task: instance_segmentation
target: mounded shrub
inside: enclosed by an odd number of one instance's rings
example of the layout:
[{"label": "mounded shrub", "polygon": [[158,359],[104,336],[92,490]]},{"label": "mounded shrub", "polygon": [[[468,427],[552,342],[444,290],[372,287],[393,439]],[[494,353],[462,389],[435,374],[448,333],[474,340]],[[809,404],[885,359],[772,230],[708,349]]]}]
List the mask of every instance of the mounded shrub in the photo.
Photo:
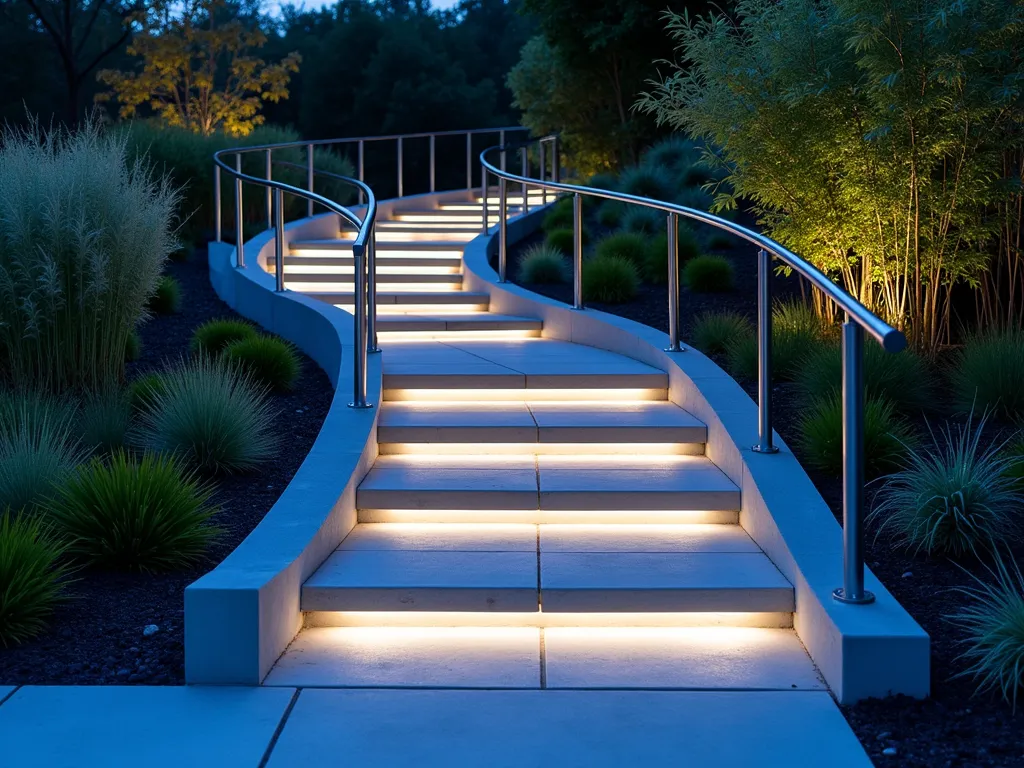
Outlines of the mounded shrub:
[{"label": "mounded shrub", "polygon": [[[648,246],[644,264],[644,276],[652,284],[661,285],[668,284],[668,242],[667,233],[660,233],[648,241]],[[700,246],[691,228],[680,222],[678,229],[677,246],[677,256],[681,274],[686,263],[700,254]]]},{"label": "mounded shrub", "polygon": [[616,229],[620,227],[627,208],[626,204],[615,200],[606,200],[601,204],[597,214],[597,220],[599,224],[610,229]]},{"label": "mounded shrub", "polygon": [[152,311],[158,314],[175,314],[180,311],[181,295],[180,285],[176,279],[168,275],[160,276],[155,291],[149,301],[149,306]]},{"label": "mounded shrub", "polygon": [[946,619],[960,629],[964,636],[961,643],[965,648],[956,660],[968,662],[969,666],[954,677],[971,677],[976,681],[979,693],[997,690],[1006,702],[1010,703],[1015,713],[1018,694],[1024,689],[1024,576],[1019,565],[1009,556],[996,555],[994,568],[989,568],[989,579],[985,580],[971,574],[975,585],[957,589],[967,600],[963,608]]},{"label": "mounded shrub", "polygon": [[[554,230],[548,233],[545,240],[545,244],[549,247],[559,252],[571,257],[574,250],[574,230],[571,228]],[[582,233],[582,239],[584,246],[588,244],[589,240],[589,233],[585,227]]]},{"label": "mounded shrub", "polygon": [[567,258],[559,251],[545,244],[537,244],[527,249],[520,261],[518,267],[518,281],[527,284],[557,284],[566,282],[571,274],[571,269]]},{"label": "mounded shrub", "polygon": [[680,179],[686,178],[690,169],[700,162],[701,150],[697,144],[681,135],[675,134],[660,140],[643,153],[641,160],[642,165],[658,169]]},{"label": "mounded shrub", "polygon": [[542,230],[547,233],[560,229],[571,229],[574,225],[574,219],[573,198],[569,197],[565,197],[555,202],[544,216],[542,223]]},{"label": "mounded shrub", "polygon": [[593,188],[614,191],[618,189],[618,176],[612,173],[599,173],[594,175],[587,181],[586,186]]},{"label": "mounded shrub", "polygon": [[254,381],[278,392],[285,392],[293,389],[300,372],[301,362],[294,346],[287,342],[275,337],[263,335],[250,339],[241,339],[230,344],[223,353],[226,358],[251,375]]},{"label": "mounded shrub", "polygon": [[156,373],[149,373],[131,381],[128,387],[128,399],[132,409],[137,413],[150,407],[157,395],[166,391],[166,385],[162,374]]},{"label": "mounded shrub", "polygon": [[690,187],[682,192],[679,196],[679,203],[684,206],[693,209],[705,212],[709,212],[713,202],[712,196],[708,193],[698,188]]},{"label": "mounded shrub", "polygon": [[675,198],[678,187],[671,174],[662,169],[644,165],[638,165],[626,169],[619,175],[618,190],[624,193],[636,196],[649,198],[659,201],[670,201]]},{"label": "mounded shrub", "polygon": [[628,205],[621,221],[621,228],[627,232],[652,235],[665,231],[667,227],[666,215],[655,209],[638,205]]},{"label": "mounded shrub", "polygon": [[627,260],[640,270],[644,265],[649,247],[648,238],[641,234],[630,232],[620,232],[609,235],[597,243],[595,250],[596,258],[620,257]]},{"label": "mounded shrub", "polygon": [[[838,396],[830,395],[821,398],[809,404],[799,423],[799,441],[809,465],[834,476],[841,476],[843,468],[843,433],[842,402]],[[864,443],[865,477],[871,479],[890,470],[899,464],[912,437],[908,426],[898,415],[891,404],[881,400],[868,399],[865,403],[864,422]]]},{"label": "mounded shrub", "polygon": [[124,452],[117,452],[107,460],[93,459],[68,480],[49,504],[47,512],[66,541],[68,554],[84,564],[110,569],[149,572],[180,570],[200,562],[219,531],[208,523],[216,510],[209,504],[211,490],[189,475],[183,473],[176,457],[147,454],[137,461]]},{"label": "mounded shrub", "polygon": [[897,545],[918,553],[948,555],[954,557],[994,550],[1000,545],[1019,536],[1021,531],[1020,511],[1024,506],[1024,492],[1006,472],[1016,460],[1003,454],[1004,444],[981,446],[986,419],[982,418],[975,427],[970,419],[963,425],[946,425],[937,433],[931,432],[931,445],[910,450],[901,470],[887,477],[877,496],[877,503],[869,519],[878,525],[878,534],[889,533]]},{"label": "mounded shrub", "polygon": [[[131,162],[124,139],[90,124],[74,132],[7,129],[0,142],[0,376],[20,388],[57,392],[76,390],[96,391],[116,385],[122,379],[130,336],[146,309],[167,255],[178,246],[171,231],[179,193],[145,164]],[[203,163],[212,166],[208,154]]]},{"label": "mounded shrub", "polygon": [[753,326],[749,319],[735,312],[709,312],[703,314],[696,319],[691,336],[693,345],[698,349],[706,354],[723,354],[734,344],[753,336],[754,332]]},{"label": "mounded shrub", "polygon": [[87,449],[98,452],[108,452],[120,449],[127,445],[133,428],[133,417],[132,404],[128,395],[118,390],[89,396],[82,403],[78,416],[78,429],[82,444]]},{"label": "mounded shrub", "polygon": [[[928,365],[923,358],[909,350],[893,354],[887,352],[872,340],[866,340],[864,347],[863,365],[866,396],[886,399],[902,411],[914,411],[924,409],[931,405],[934,391]],[[803,361],[797,374],[796,381],[803,395],[809,399],[841,390],[842,376],[842,354],[839,346],[832,344],[812,349]]]},{"label": "mounded shrub", "polygon": [[[776,382],[794,381],[800,374],[804,360],[819,347],[828,343],[832,335],[832,328],[826,324],[809,308],[798,302],[779,302],[773,308],[772,347],[772,379]],[[733,376],[750,381],[756,380],[758,371],[758,353],[756,337],[753,333],[730,346],[728,350],[728,367]]]},{"label": "mounded shrub", "polygon": [[85,454],[74,432],[74,410],[62,401],[33,394],[6,394],[0,397],[0,509],[10,509],[15,512],[30,511],[37,507],[53,489],[63,481]]},{"label": "mounded shrub", "polygon": [[584,264],[582,280],[583,296],[585,301],[593,301],[612,304],[628,302],[634,298],[638,290],[639,280],[638,272],[634,264],[625,258],[614,256],[593,258]]},{"label": "mounded shrub", "polygon": [[37,515],[16,515],[8,510],[0,514],[0,646],[9,647],[41,634],[44,630],[56,604],[63,600],[63,590],[68,572],[67,566],[62,563],[63,547],[47,529],[42,518]]},{"label": "mounded shrub", "polygon": [[1019,422],[1024,422],[1024,355],[1024,330],[1011,329],[977,334],[969,338],[957,359],[951,377],[954,394],[959,406],[966,411],[976,408],[1001,415]]},{"label": "mounded shrub", "polygon": [[267,401],[264,389],[255,384],[250,375],[226,361],[204,355],[178,364],[165,374],[165,391],[155,394],[152,407],[141,414],[140,440],[149,448],[178,455],[188,464],[206,473],[247,471],[274,455],[276,444],[271,431],[274,414]]},{"label": "mounded shrub", "polygon": [[256,338],[259,334],[257,328],[250,323],[244,321],[229,319],[210,320],[194,330],[190,344],[190,348],[193,353],[203,353],[214,356],[218,355],[231,344],[237,341]]},{"label": "mounded shrub", "polygon": [[734,277],[733,267],[730,261],[723,257],[715,255],[702,255],[688,260],[683,268],[683,274],[684,282],[691,291],[702,293],[719,293],[731,291],[733,287]]}]

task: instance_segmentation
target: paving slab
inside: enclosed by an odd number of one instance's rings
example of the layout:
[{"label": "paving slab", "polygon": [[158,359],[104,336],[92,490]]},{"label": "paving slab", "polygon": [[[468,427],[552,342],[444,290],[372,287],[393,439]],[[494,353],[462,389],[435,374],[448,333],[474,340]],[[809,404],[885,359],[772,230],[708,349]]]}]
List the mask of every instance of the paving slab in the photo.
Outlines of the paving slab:
[{"label": "paving slab", "polygon": [[[365,627],[308,628],[300,632],[264,681],[265,686],[353,687],[540,688],[540,630],[535,628]],[[370,765],[356,760],[347,762],[352,765]],[[403,741],[405,737],[396,740],[393,733],[388,740]]]},{"label": "paving slab", "polygon": [[357,507],[366,509],[536,509],[538,504],[536,471],[531,468],[502,467],[496,464],[486,468],[475,469],[416,465],[397,466],[380,460],[400,457],[382,457],[364,479],[357,491]]},{"label": "paving slab", "polygon": [[378,425],[378,443],[403,442],[506,443],[537,442],[537,426],[525,403],[484,404],[440,405],[436,407],[404,403],[387,403],[382,405]]},{"label": "paving slab", "polygon": [[628,552],[639,553],[724,552],[761,553],[760,548],[739,525],[689,524],[544,524],[539,527],[541,556],[556,553],[574,553]]},{"label": "paving slab", "polygon": [[539,441],[549,443],[594,442],[706,442],[707,427],[686,411],[669,402],[609,403],[598,406],[584,403],[540,403],[529,403],[530,410],[538,427]]},{"label": "paving slab", "polygon": [[831,768],[870,768],[872,764],[829,695],[823,692],[504,691],[395,691],[303,690],[269,761],[269,768],[307,768],[311,765],[346,765],[385,768],[414,765],[426,768],[538,768],[542,766],[589,768],[640,766],[647,768],[788,768],[792,766],[827,766]]},{"label": "paving slab", "polygon": [[789,612],[795,609],[793,587],[763,553],[695,552],[670,553],[654,552],[542,553],[540,566],[542,598],[544,611],[561,612]]},{"label": "paving slab", "polygon": [[612,628],[599,629],[571,627],[544,629],[547,688],[616,688],[721,689],[827,690],[794,630],[744,627]]},{"label": "paving slab", "polygon": [[295,692],[290,688],[270,688],[101,686],[49,687],[25,686],[0,707],[0,765],[22,768],[78,768],[97,766],[105,768],[164,768],[257,768]]},{"label": "paving slab", "polygon": [[537,526],[527,524],[497,524],[479,523],[470,525],[446,524],[357,524],[339,546],[338,550],[378,550],[512,552],[537,552]]}]

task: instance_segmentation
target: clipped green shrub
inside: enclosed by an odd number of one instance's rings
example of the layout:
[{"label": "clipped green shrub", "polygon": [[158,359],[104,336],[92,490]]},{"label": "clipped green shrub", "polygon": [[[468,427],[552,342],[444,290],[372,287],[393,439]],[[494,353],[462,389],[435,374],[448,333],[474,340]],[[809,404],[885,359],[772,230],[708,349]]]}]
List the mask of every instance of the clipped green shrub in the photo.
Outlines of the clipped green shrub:
[{"label": "clipped green shrub", "polygon": [[600,258],[617,257],[625,259],[632,263],[638,270],[642,268],[645,262],[649,246],[647,237],[641,234],[630,232],[619,232],[607,236],[597,243],[595,250],[595,257]]},{"label": "clipped green shrub", "polygon": [[180,363],[165,373],[165,391],[154,394],[152,407],[141,414],[140,436],[143,444],[152,449],[178,455],[190,465],[208,473],[247,471],[274,455],[276,443],[271,432],[274,413],[269,406],[264,389],[254,383],[250,375],[224,360],[203,355]]},{"label": "clipped green shrub", "polygon": [[708,312],[701,315],[696,319],[692,333],[692,342],[695,347],[706,354],[724,354],[733,344],[753,336],[754,332],[753,326],[749,319],[735,312]]},{"label": "clipped green shrub", "polygon": [[970,677],[976,681],[979,693],[997,690],[1006,702],[1010,703],[1015,713],[1018,694],[1024,689],[1024,576],[1019,565],[1009,556],[996,555],[994,568],[988,568],[989,579],[985,580],[971,574],[975,585],[956,589],[968,600],[958,613],[946,617],[949,622],[959,628],[964,636],[960,643],[966,647],[956,660],[970,663],[967,668],[957,673],[954,677]]},{"label": "clipped green shrub", "polygon": [[618,190],[624,193],[636,196],[649,198],[659,201],[672,201],[677,193],[677,185],[671,174],[662,169],[644,165],[638,165],[626,169],[619,175]]},{"label": "clipped green shrub", "polygon": [[285,392],[293,389],[300,372],[301,362],[294,346],[287,342],[275,337],[263,335],[250,339],[241,339],[230,344],[224,351],[225,358],[249,373],[254,381],[278,392]]},{"label": "clipped green shrub", "polygon": [[1003,454],[1003,444],[981,445],[986,417],[976,425],[970,417],[966,424],[946,425],[937,434],[932,430],[930,446],[910,450],[902,469],[886,478],[877,495],[877,503],[868,520],[878,524],[878,534],[889,533],[897,545],[918,553],[948,555],[954,557],[994,550],[997,546],[1018,537],[1021,531],[1020,511],[1024,504],[1024,493],[1006,472],[1014,460]]},{"label": "clipped green shrub", "polygon": [[617,256],[607,256],[592,259],[585,263],[583,269],[582,284],[584,300],[615,304],[627,302],[635,297],[639,283],[639,274],[634,264],[627,259]]},{"label": "clipped green shrub", "polygon": [[560,229],[571,229],[574,225],[574,218],[573,197],[565,197],[554,203],[545,215],[542,222],[542,230],[547,233]]},{"label": "clipped green shrub", "polygon": [[16,515],[6,509],[0,515],[0,646],[9,647],[41,634],[45,629],[55,606],[62,600],[68,569],[62,562],[63,547],[48,530],[40,516]]},{"label": "clipped green shrub", "polygon": [[[554,230],[548,233],[545,240],[546,245],[568,256],[572,256],[574,248],[574,230],[571,228]],[[588,230],[585,227],[582,232],[582,240],[584,245],[587,245],[590,239]]]},{"label": "clipped green shrub", "polygon": [[[644,276],[651,284],[662,285],[668,283],[668,242],[667,233],[660,233],[649,240],[644,263]],[[700,248],[696,237],[691,229],[682,222],[678,226],[677,249],[678,264],[682,273],[683,265],[700,254]]]},{"label": "clipped green shrub", "polygon": [[688,260],[683,268],[683,276],[685,284],[692,291],[700,293],[718,293],[731,291],[733,287],[734,273],[731,262],[723,257],[715,255],[702,255]]},{"label": "clipped green shrub", "polygon": [[[818,399],[808,405],[799,423],[799,442],[805,454],[804,458],[810,466],[835,476],[841,476],[843,468],[843,433],[842,402],[838,396],[830,395]],[[871,479],[890,470],[900,462],[912,437],[909,427],[898,415],[891,404],[881,400],[869,399],[865,401],[864,422],[864,444],[865,478]]]},{"label": "clipped green shrub", "polygon": [[218,355],[228,346],[237,341],[256,338],[259,334],[255,326],[245,321],[229,319],[210,320],[196,328],[190,341],[190,350],[194,353],[204,353],[210,355]]},{"label": "clipped green shrub", "polygon": [[622,229],[630,233],[655,234],[667,230],[666,216],[658,210],[638,205],[629,205],[622,218],[621,225]]},{"label": "clipped green shrub", "polygon": [[133,412],[131,398],[119,390],[87,396],[83,401],[77,419],[78,429],[82,445],[89,450],[103,453],[117,450],[127,446],[133,427]]},{"label": "clipped green shrub", "polygon": [[63,401],[31,394],[7,394],[0,398],[0,509],[10,509],[16,512],[34,509],[58,485],[65,479],[85,454],[74,432],[74,410]]},{"label": "clipped green shrub", "polygon": [[[913,411],[927,408],[932,402],[934,390],[928,365],[923,358],[908,349],[894,354],[888,353],[872,340],[868,340],[864,346],[863,368],[866,396],[886,399],[902,411]],[[796,377],[796,381],[803,395],[809,399],[841,390],[842,376],[842,354],[839,346],[832,344],[812,349],[805,358]]]},{"label": "clipped green shrub", "polygon": [[965,411],[975,407],[998,414],[1019,422],[1024,422],[1024,355],[1024,329],[1012,329],[976,334],[968,339],[956,362],[950,378],[958,405]]},{"label": "clipped green shrub", "polygon": [[211,491],[192,476],[183,473],[176,457],[147,454],[137,461],[124,452],[117,452],[107,460],[94,459],[79,469],[64,485],[48,505],[47,513],[66,541],[68,554],[84,564],[117,570],[156,572],[178,570],[194,565],[202,560],[210,544],[220,531],[208,524],[216,510],[209,503]]},{"label": "clipped green shrub", "polygon": [[135,379],[128,384],[128,400],[133,411],[138,412],[150,408],[157,395],[166,391],[166,386],[163,375],[157,373],[149,373]]},{"label": "clipped green shrub", "polygon": [[98,390],[115,385],[122,379],[130,334],[145,313],[166,256],[176,247],[171,221],[179,198],[171,184],[156,177],[146,164],[132,164],[123,138],[102,132],[97,124],[88,124],[75,132],[7,129],[0,142],[0,376],[20,388],[48,391]]},{"label": "clipped green shrub", "polygon": [[518,267],[518,282],[529,284],[557,284],[566,282],[571,274],[571,269],[567,258],[559,251],[545,244],[536,244],[527,249],[520,261]]},{"label": "clipped green shrub", "polygon": [[125,352],[124,359],[129,362],[138,360],[141,355],[142,346],[141,337],[136,329],[132,329],[126,339]]},{"label": "clipped green shrub", "polygon": [[626,204],[615,200],[607,200],[603,202],[598,210],[597,217],[598,223],[605,227],[612,229],[616,229],[620,227],[627,208]]},{"label": "clipped green shrub", "polygon": [[176,279],[168,275],[160,276],[154,293],[149,300],[149,309],[158,314],[175,314],[180,311],[181,293],[180,285]]}]

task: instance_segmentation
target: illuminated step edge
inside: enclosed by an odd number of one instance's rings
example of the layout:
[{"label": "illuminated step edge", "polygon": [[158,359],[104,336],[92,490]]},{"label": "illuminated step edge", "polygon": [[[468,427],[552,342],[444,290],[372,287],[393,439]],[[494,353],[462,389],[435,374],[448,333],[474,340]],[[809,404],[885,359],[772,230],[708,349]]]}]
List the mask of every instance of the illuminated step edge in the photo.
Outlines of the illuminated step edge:
[{"label": "illuminated step edge", "polygon": [[420,441],[398,441],[378,442],[379,455],[409,455],[456,456],[474,452],[481,455],[508,456],[534,455],[545,456],[653,456],[676,455],[701,456],[705,453],[704,442],[654,443],[622,442],[563,442],[559,443],[522,441],[516,442],[481,442],[467,443],[424,440]]},{"label": "illuminated step edge", "polygon": [[640,524],[709,524],[735,525],[739,523],[739,510],[682,510],[678,509],[656,510],[551,510],[529,509],[440,509],[405,508],[378,509],[361,507],[358,511],[358,522],[363,523],[477,523],[576,524],[620,524],[625,522]]},{"label": "illuminated step edge", "polygon": [[429,341],[506,340],[541,338],[541,329],[482,329],[466,330],[420,329],[392,330],[385,319],[394,316],[382,315],[378,320],[378,340],[384,345],[388,342]]},{"label": "illuminated step edge", "polygon": [[[439,257],[457,256],[461,257],[465,242],[435,240],[399,245],[392,243],[379,244],[377,250],[379,256],[395,253],[422,255],[425,259],[435,254]],[[292,253],[310,253],[314,255],[325,253],[351,252],[354,242],[351,237],[345,238],[339,237],[334,239],[293,241],[289,247]]]},{"label": "illuminated step edge", "polygon": [[[631,391],[656,389],[665,390],[668,384],[667,375],[663,373],[546,373],[526,375],[512,371],[502,373],[462,371],[454,370],[447,372],[411,371],[407,373],[383,373],[383,385],[385,390],[431,390],[444,389],[463,391],[467,389],[508,391],[513,389],[536,390],[566,390],[566,399],[570,400],[577,396],[586,397],[586,390],[611,390],[615,393],[610,397],[606,394],[602,399],[666,399],[632,396]],[[519,399],[503,397],[484,398],[485,392],[478,399]],[[400,399],[391,396],[385,399]],[[421,399],[414,397],[405,399]]]},{"label": "illuminated step edge", "polygon": [[514,402],[537,401],[553,402],[557,401],[618,402],[623,400],[646,401],[667,400],[668,395],[666,387],[597,387],[588,389],[539,387],[507,386],[484,389],[466,389],[458,387],[444,388],[432,388],[424,386],[400,387],[392,385],[384,389],[383,396],[384,401],[407,402]]},{"label": "illuminated step edge", "polygon": [[[414,291],[392,292],[377,290],[377,305],[408,305],[407,308],[416,307],[432,308],[436,311],[438,305],[443,305],[480,308],[486,308],[489,303],[489,295],[465,292],[438,291],[434,292],[424,291]],[[311,298],[337,305],[352,305],[355,293],[346,291],[307,291],[306,294]]]},{"label": "illuminated step edge", "polygon": [[[410,272],[403,269],[397,274],[389,270],[377,270],[378,290],[386,284],[436,284],[442,288],[461,285],[463,281],[463,275],[450,273]],[[326,283],[351,284],[351,279],[343,279],[353,274],[350,269],[347,274],[343,272],[327,272],[295,270],[290,270],[286,265],[285,276],[289,283]],[[276,271],[270,270],[271,274]]]},{"label": "illuminated step edge", "polygon": [[[377,256],[377,268],[379,272],[386,270],[400,270],[410,272],[421,270],[449,270],[457,273],[462,264],[461,254],[450,255],[412,254],[393,255],[378,251]],[[304,255],[288,255],[285,259],[285,274],[294,269],[314,268],[345,270],[350,273],[354,268],[354,256],[337,256],[325,254]],[[274,262],[271,258],[267,263],[273,272]]]},{"label": "illuminated step edge", "polygon": [[524,612],[418,611],[314,611],[304,611],[304,627],[537,627],[541,628],[572,627],[600,628],[609,627],[734,627],[793,628],[793,612],[628,612],[596,613],[561,613],[540,611]]}]

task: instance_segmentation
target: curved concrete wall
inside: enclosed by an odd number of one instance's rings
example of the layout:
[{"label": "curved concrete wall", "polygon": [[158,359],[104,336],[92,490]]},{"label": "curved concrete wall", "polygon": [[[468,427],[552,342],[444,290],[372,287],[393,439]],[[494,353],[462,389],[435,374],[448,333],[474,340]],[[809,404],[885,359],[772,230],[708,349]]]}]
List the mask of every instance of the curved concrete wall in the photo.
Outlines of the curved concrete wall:
[{"label": "curved concrete wall", "polygon": [[[763,455],[750,450],[757,441],[757,406],[738,384],[711,360],[693,348],[680,353],[667,353],[668,335],[627,319],[592,310],[579,311],[510,283],[499,284],[487,258],[498,248],[494,235],[477,237],[465,250],[464,290],[490,293],[492,312],[542,318],[544,336],[611,350],[669,372],[671,400],[708,424],[707,454],[742,490],[741,524],[793,584],[796,594],[795,629],[841,704],[899,693],[922,697],[929,693],[929,638],[871,572],[867,572],[867,588],[876,594],[877,602],[864,606],[843,605],[832,598],[831,591],[842,583],[842,530],[791,451],[776,434],[777,455]],[[510,241],[519,238],[536,227],[542,210],[509,222]]]}]

